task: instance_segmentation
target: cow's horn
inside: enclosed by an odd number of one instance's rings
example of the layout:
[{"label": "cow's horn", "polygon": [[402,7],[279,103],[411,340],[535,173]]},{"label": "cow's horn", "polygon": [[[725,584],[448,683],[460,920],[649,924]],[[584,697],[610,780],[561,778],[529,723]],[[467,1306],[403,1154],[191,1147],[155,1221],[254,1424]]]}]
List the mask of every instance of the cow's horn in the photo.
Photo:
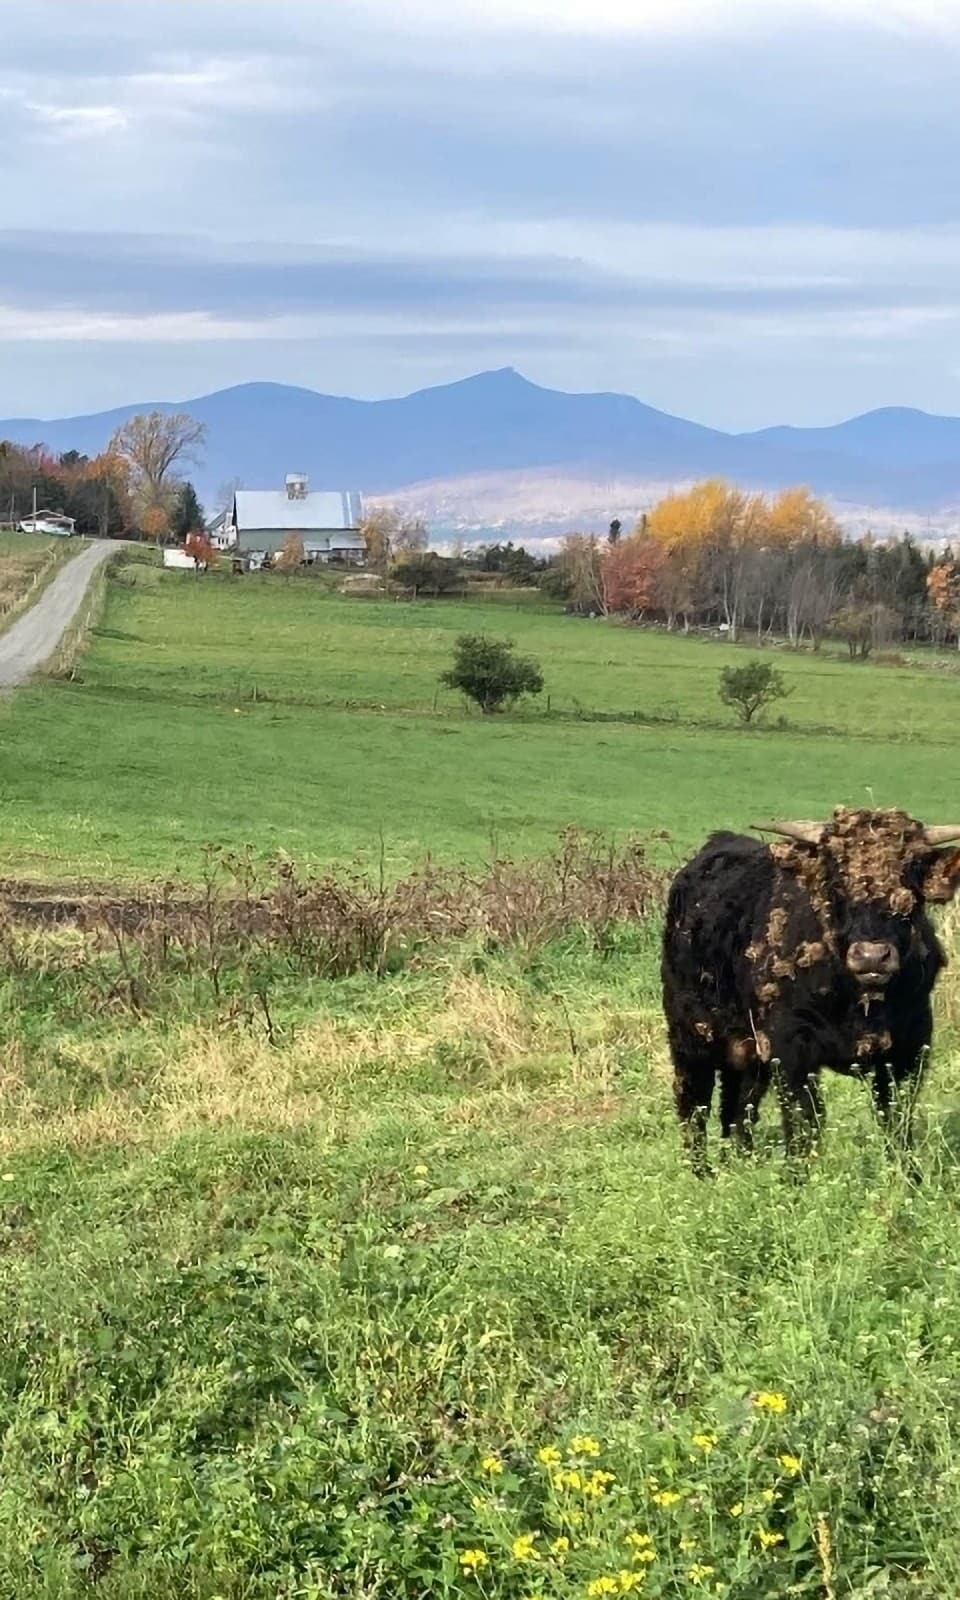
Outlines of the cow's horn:
[{"label": "cow's horn", "polygon": [[943,845],[960,839],[960,825],[936,825],[924,827],[924,839],[927,844],[933,846]]},{"label": "cow's horn", "polygon": [[826,824],[819,822],[805,820],[801,821],[775,821],[753,824],[756,831],[775,833],[798,842],[816,846],[822,842]]}]

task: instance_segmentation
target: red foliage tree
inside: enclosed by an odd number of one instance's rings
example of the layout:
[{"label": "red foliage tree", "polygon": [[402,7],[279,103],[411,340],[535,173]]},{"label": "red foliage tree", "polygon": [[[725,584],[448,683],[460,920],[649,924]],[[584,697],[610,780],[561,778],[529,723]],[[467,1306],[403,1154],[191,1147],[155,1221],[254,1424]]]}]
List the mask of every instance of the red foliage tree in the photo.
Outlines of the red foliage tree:
[{"label": "red foliage tree", "polygon": [[196,574],[206,571],[215,559],[215,552],[212,544],[206,533],[198,530],[189,533],[185,541],[185,552],[194,559]]},{"label": "red foliage tree", "polygon": [[609,612],[624,613],[639,616],[645,611],[657,608],[661,603],[660,588],[665,566],[669,558],[668,553],[658,541],[643,535],[635,535],[608,547],[603,556],[603,579],[606,608]]}]

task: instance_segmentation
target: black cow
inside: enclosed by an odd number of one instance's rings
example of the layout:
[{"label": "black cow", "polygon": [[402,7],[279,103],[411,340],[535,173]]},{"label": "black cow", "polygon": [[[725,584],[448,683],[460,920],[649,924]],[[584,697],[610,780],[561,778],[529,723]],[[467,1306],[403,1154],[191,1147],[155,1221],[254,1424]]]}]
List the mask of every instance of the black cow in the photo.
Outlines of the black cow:
[{"label": "black cow", "polygon": [[696,1166],[703,1167],[708,1112],[719,1075],[721,1132],[748,1147],[757,1110],[775,1072],[788,1154],[810,1150],[824,1113],[818,1079],[821,1068],[870,1078],[877,1111],[896,1139],[909,1145],[912,1103],[924,1069],[932,1031],[931,992],[945,959],[925,907],[928,902],[950,900],[960,882],[960,852],[938,848],[960,837],[960,827],[925,827],[902,811],[837,809],[829,823],[770,823],[757,830],[782,836],[773,846],[730,832],[716,833],[674,879],[668,899],[662,957],[664,1005],[673,1064],[676,1108]]}]

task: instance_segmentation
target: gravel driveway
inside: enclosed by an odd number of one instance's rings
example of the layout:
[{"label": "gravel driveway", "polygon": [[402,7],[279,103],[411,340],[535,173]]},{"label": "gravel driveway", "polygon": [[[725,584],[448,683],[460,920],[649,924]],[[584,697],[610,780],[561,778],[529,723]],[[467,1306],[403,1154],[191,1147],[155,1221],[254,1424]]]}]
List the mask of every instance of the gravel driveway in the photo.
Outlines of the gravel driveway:
[{"label": "gravel driveway", "polygon": [[67,563],[44,590],[34,605],[0,636],[0,690],[12,688],[22,683],[49,660],[80,607],[94,573],[105,560],[120,547],[115,541],[97,541]]}]

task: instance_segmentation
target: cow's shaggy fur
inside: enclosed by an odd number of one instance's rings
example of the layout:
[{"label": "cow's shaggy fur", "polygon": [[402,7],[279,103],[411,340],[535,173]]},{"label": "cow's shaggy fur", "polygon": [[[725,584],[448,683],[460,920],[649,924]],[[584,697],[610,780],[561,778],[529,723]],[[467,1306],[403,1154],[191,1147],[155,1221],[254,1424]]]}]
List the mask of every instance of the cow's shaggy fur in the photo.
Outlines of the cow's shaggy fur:
[{"label": "cow's shaggy fur", "polygon": [[[870,1078],[877,1110],[903,1141],[909,1139],[910,1108],[923,1071],[932,1031],[931,992],[945,958],[926,910],[926,901],[951,899],[960,874],[960,852],[934,850],[924,843],[923,827],[901,811],[838,811],[817,846],[789,841],[771,846],[734,833],[716,833],[676,876],[668,898],[662,961],[664,1003],[674,1067],[676,1108],[696,1162],[702,1163],[707,1119],[719,1077],[721,1133],[749,1144],[753,1120],[774,1074],[778,1082],[788,1152],[808,1147],[824,1115],[818,1077],[822,1068]],[[886,985],[859,978],[847,966],[850,948],[863,940],[894,947],[900,966]]]}]

